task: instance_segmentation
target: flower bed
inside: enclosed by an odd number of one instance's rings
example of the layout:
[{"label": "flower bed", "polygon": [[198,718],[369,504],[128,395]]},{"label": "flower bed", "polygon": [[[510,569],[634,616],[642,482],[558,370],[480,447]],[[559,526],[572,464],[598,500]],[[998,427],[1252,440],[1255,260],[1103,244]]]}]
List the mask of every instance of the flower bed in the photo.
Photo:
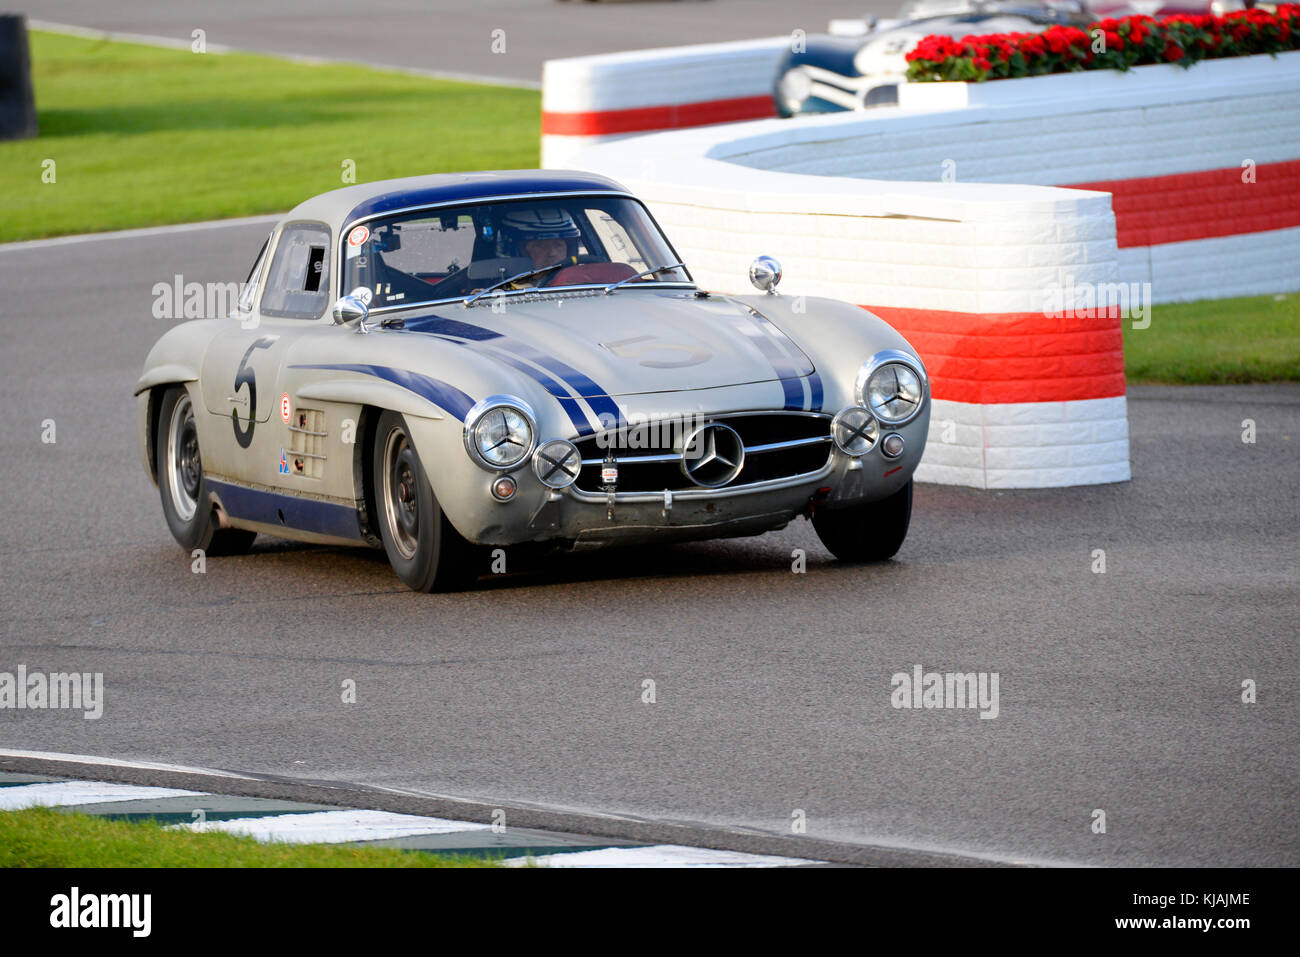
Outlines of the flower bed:
[{"label": "flower bed", "polygon": [[980,81],[1102,69],[1126,70],[1136,65],[1174,63],[1185,67],[1204,59],[1275,53],[1300,49],[1300,5],[1283,4],[1272,13],[1258,8],[1224,15],[1173,15],[1158,20],[1144,15],[1100,20],[1085,29],[1056,25],[1041,33],[1017,33],[968,36],[958,40],[945,36],[927,36],[906,56],[908,81]]}]

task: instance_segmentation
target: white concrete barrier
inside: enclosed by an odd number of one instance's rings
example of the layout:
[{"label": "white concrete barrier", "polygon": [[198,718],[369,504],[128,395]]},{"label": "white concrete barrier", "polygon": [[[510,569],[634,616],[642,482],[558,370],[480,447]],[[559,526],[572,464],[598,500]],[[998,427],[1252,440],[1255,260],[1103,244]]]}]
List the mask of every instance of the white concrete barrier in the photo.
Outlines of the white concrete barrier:
[{"label": "white concrete barrier", "polygon": [[1130,477],[1120,322],[1140,322],[1151,302],[1298,290],[1300,249],[1300,53],[1199,62],[1190,70],[1160,64],[1118,73],[1085,73],[975,84],[905,84],[899,107],[786,121],[766,120],[646,135],[591,144],[564,163],[619,178],[646,199],[703,286],[742,292],[748,263],[758,253],[776,254],[787,270],[783,291],[845,299],[876,312],[906,335],[927,362],[935,401],[929,445],[917,478],[984,487],[1027,487],[1115,481]]},{"label": "white concrete barrier", "polygon": [[729,161],[767,170],[902,181],[937,180],[947,174],[959,181],[1071,186],[1113,193],[1122,282],[1150,283],[1155,302],[1178,301],[1291,291],[1300,288],[1300,271],[1286,266],[1300,258],[1300,52],[1203,61],[1187,70],[1174,65],[1141,66],[1128,72],[1096,71],[981,83],[902,84],[899,107],[871,114],[878,122],[846,125],[842,115],[802,119],[759,138],[747,137],[745,151],[727,151]]},{"label": "white concrete barrier", "polygon": [[785,266],[783,293],[834,297],[866,306],[904,333],[926,360],[934,398],[929,444],[917,477],[921,480],[1000,488],[1072,485],[1124,480],[1130,477],[1119,317],[1055,317],[1043,315],[1044,288],[1066,282],[1113,284],[1117,267],[1114,220],[1105,194],[1031,186],[884,182],[764,171],[736,165],[717,155],[746,147],[741,128],[763,135],[781,120],[735,127],[665,133],[591,147],[577,157],[582,167],[612,175],[645,199],[702,286],[723,291],[748,291],[747,267],[757,253],[775,254]]},{"label": "white concrete barrier", "polygon": [[774,85],[778,61],[791,42],[789,36],[763,39],[646,50],[547,61],[543,68],[542,165],[554,168],[563,167],[581,149],[598,142],[655,131],[775,116]]}]

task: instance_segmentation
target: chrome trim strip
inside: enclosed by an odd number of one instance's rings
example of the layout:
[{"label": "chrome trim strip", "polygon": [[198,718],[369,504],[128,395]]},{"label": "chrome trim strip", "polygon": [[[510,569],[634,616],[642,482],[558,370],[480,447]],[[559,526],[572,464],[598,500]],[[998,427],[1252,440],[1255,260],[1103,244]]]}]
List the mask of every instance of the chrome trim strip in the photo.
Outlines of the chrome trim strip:
[{"label": "chrome trim strip", "polygon": [[[831,443],[833,439],[829,436],[821,436],[744,447],[746,455]],[[662,454],[616,458],[619,465],[657,464],[676,462],[681,459],[681,453],[674,454]],[[592,459],[583,459],[581,464],[585,467],[603,464],[604,459],[594,458]]]},{"label": "chrome trim strip", "polygon": [[[715,488],[691,488],[672,491],[672,500],[713,499],[767,491],[777,491],[820,480],[830,474],[834,467],[834,456],[828,456],[827,463],[820,470],[789,477],[744,485]],[[615,503],[663,503],[664,491],[613,493]],[[579,490],[575,483],[566,490],[574,499],[584,503],[605,504],[609,498],[608,493],[590,493]]]},{"label": "chrome trim strip", "polygon": [[829,443],[833,441],[831,436],[822,436],[802,439],[789,440],[746,447],[746,454],[754,454]]},{"label": "chrome trim strip", "polygon": [[[682,453],[661,454],[623,458],[615,458],[618,466],[645,464],[660,464],[681,462]],[[592,459],[583,459],[581,463],[583,467],[600,465],[605,461],[602,457]]]}]

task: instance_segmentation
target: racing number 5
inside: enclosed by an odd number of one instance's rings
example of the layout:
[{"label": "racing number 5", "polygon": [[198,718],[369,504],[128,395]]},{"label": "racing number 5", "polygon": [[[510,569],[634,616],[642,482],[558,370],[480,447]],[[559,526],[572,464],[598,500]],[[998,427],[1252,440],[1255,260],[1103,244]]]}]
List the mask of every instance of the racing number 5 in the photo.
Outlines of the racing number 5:
[{"label": "racing number 5", "polygon": [[[628,359],[640,359],[639,365],[651,368],[681,368],[701,364],[712,358],[712,353],[706,349],[696,346],[688,346],[657,339],[649,335],[602,343],[600,344],[620,357]],[[683,354],[685,358],[675,360],[671,359],[647,359],[642,357],[651,354],[664,352]]]},{"label": "racing number 5", "polygon": [[240,447],[246,449],[251,445],[256,419],[256,387],[255,372],[247,364],[255,349],[268,349],[276,341],[276,337],[262,337],[253,342],[243,355],[234,380],[234,390],[236,394],[242,385],[247,385],[249,394],[249,412],[247,430],[241,430],[237,410],[232,409],[231,418],[236,441]]}]

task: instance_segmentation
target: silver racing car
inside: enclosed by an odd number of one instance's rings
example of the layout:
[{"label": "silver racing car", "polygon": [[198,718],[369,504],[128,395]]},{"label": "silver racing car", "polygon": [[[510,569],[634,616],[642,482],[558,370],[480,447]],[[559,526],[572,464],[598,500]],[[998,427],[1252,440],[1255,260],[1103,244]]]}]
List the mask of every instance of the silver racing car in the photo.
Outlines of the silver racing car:
[{"label": "silver racing car", "polygon": [[913,474],[924,448],[930,411],[927,373],[911,346],[887,324],[854,304],[778,294],[779,264],[760,256],[749,270],[757,295],[722,295],[699,289],[644,205],[613,180],[558,170],[435,175],[354,186],[313,197],[283,217],[257,255],[236,309],[228,318],[190,321],[169,329],[152,348],[136,388],[141,448],[171,532],[186,549],[245,551],[259,533],[301,541],[383,547],[402,582],[423,591],[463,587],[490,570],[492,549],[533,543],[566,549],[760,534],[807,516],[832,554],[844,561],[884,560],[897,552],[909,527]]}]

